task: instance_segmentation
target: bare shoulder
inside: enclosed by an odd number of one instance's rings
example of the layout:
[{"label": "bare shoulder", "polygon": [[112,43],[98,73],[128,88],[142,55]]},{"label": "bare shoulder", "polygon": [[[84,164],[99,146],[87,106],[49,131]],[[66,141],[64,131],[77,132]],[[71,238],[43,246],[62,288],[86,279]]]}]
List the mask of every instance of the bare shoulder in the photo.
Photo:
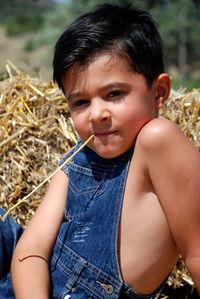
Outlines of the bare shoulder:
[{"label": "bare shoulder", "polygon": [[52,178],[46,193],[46,197],[49,193],[49,192],[53,191],[53,190],[57,192],[57,188],[58,189],[62,188],[62,185],[65,189],[68,181],[68,177],[64,171],[62,170],[58,170]]},{"label": "bare shoulder", "polygon": [[61,170],[57,169],[57,171],[52,178],[46,192],[42,201],[36,213],[36,215],[38,214],[42,214],[42,218],[44,219],[44,216],[51,217],[51,213],[53,209],[54,211],[54,216],[58,215],[63,215],[64,207],[66,202],[68,183],[68,177],[64,171],[60,169]]},{"label": "bare shoulder", "polygon": [[143,134],[148,132],[149,130],[151,133],[158,134],[165,134],[172,131],[179,129],[177,125],[171,121],[167,119],[155,118],[149,122],[142,128],[141,133]]},{"label": "bare shoulder", "polygon": [[[139,148],[148,167],[155,167],[156,163],[160,166],[161,164],[164,170],[169,170],[172,174],[173,170],[176,175],[182,171],[182,177],[184,170],[186,174],[192,173],[199,173],[200,165],[200,154],[194,146],[189,140],[181,131],[179,127],[174,123],[166,119],[154,119],[145,125],[140,132],[138,136],[137,143]],[[161,171],[160,168],[159,166],[159,171]]]},{"label": "bare shoulder", "polygon": [[184,135],[176,124],[169,120],[165,119],[156,118],[151,121],[144,126],[141,130],[138,136],[138,142],[144,149],[149,150],[158,150],[162,148],[163,149],[169,146],[173,146],[174,141],[177,141],[174,143],[186,143],[187,145],[190,143],[188,139]]}]

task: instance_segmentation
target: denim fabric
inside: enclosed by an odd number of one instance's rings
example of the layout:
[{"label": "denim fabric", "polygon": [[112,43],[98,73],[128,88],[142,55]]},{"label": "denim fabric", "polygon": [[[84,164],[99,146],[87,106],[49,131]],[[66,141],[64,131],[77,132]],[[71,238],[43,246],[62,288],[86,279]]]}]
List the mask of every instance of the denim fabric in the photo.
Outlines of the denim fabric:
[{"label": "denim fabric", "polygon": [[[65,214],[65,218],[60,228],[57,240],[54,249],[51,261],[52,289],[52,298],[69,299],[89,299],[146,298],[152,298],[156,294],[146,295],[140,295],[124,283],[121,277],[118,260],[117,248],[118,238],[118,231],[122,201],[130,161],[132,154],[132,150],[116,158],[110,159],[103,159],[87,147],[80,151],[69,164],[63,167],[63,171],[69,176],[69,184]],[[67,155],[59,162],[59,166],[80,146],[81,142],[79,139],[78,145]]]},{"label": "denim fabric", "polygon": [[[69,176],[69,183],[65,216],[57,237],[50,262],[50,269],[51,283],[50,298],[65,299],[133,299],[152,298],[157,294],[145,295],[139,294],[124,283],[121,277],[117,254],[118,232],[122,201],[130,161],[132,154],[132,150],[116,158],[110,159],[105,159],[100,157],[86,146],[72,160],[69,164],[63,167],[63,171]],[[0,273],[1,277],[0,286],[0,299],[14,299],[10,274],[9,269],[12,252],[21,233],[22,229],[9,216],[5,223],[0,222],[0,235],[1,239],[0,248]],[[59,166],[79,147],[82,142],[80,139],[77,146],[59,162]]]},{"label": "denim fabric", "polygon": [[[10,267],[12,255],[17,242],[23,231],[23,230],[18,224],[13,221],[12,217],[8,216],[4,222],[0,219],[0,299],[4,299],[5,298],[9,299],[14,298],[12,287],[10,271]],[[0,208],[0,214],[2,217],[5,213],[5,211],[4,210]]]}]

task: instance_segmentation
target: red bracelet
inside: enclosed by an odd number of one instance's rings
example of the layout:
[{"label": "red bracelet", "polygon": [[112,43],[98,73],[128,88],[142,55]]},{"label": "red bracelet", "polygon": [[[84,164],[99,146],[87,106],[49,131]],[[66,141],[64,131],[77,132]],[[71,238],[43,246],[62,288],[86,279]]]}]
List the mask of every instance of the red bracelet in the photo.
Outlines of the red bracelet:
[{"label": "red bracelet", "polygon": [[42,259],[48,264],[48,262],[43,256],[37,255],[29,255],[21,259],[19,259],[19,262],[23,262],[25,259],[34,257]]}]

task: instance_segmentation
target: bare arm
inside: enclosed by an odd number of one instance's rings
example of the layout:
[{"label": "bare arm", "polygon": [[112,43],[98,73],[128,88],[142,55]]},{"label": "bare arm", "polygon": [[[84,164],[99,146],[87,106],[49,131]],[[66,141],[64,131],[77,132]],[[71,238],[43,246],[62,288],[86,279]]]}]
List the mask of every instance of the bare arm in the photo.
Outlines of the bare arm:
[{"label": "bare arm", "polygon": [[28,258],[20,262],[19,259],[22,259],[27,256],[32,255],[38,255],[44,257],[48,262],[57,234],[57,233],[63,218],[66,201],[68,179],[65,173],[60,170],[52,179],[46,194],[41,204],[35,214],[29,225],[23,234],[18,243],[14,252],[11,267],[11,271],[14,291],[17,299],[25,299],[30,298],[45,299],[49,298],[49,272],[48,265],[42,258]]},{"label": "bare arm", "polygon": [[182,134],[177,126],[169,121],[160,119],[156,119],[143,128],[139,137],[141,144],[141,148],[144,152],[145,157],[150,178],[157,194],[164,212],[168,221],[171,232],[195,284],[195,286],[200,294],[200,155],[186,137]]}]

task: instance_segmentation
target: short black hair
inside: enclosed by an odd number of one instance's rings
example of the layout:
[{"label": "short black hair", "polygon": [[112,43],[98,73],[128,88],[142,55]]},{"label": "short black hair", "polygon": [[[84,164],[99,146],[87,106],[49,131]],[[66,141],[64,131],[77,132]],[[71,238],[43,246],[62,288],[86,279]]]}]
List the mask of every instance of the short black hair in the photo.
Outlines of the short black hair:
[{"label": "short black hair", "polygon": [[62,78],[65,72],[75,65],[83,65],[87,63],[89,59],[99,54],[106,53],[118,53],[124,55],[129,59],[131,67],[133,71],[143,75],[146,79],[148,86],[151,86],[155,78],[160,74],[164,72],[164,68],[161,38],[156,26],[156,23],[151,14],[145,10],[138,8],[134,8],[129,4],[123,5],[103,4],[89,12],[84,14],[76,19],[62,34],[56,43],[53,62],[53,78],[60,88],[63,88],[62,83]]}]

